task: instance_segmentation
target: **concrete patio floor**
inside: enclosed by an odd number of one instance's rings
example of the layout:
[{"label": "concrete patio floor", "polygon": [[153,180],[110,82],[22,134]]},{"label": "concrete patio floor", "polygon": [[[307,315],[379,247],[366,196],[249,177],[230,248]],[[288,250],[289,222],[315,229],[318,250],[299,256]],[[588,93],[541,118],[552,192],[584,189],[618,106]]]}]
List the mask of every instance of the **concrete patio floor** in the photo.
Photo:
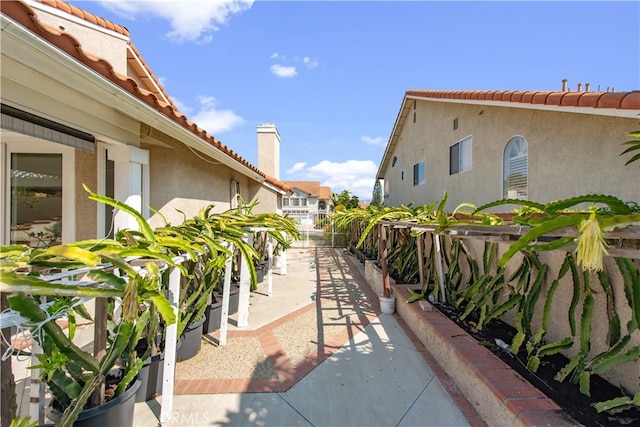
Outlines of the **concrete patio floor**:
[{"label": "concrete patio floor", "polygon": [[[217,332],[205,337],[204,345],[212,362],[202,364],[197,376],[180,374],[182,361],[178,363],[170,420],[160,423],[161,396],[135,405],[134,426],[195,426],[199,425],[236,426],[450,426],[486,425],[397,314],[381,314],[376,296],[366,284],[359,263],[349,261],[351,256],[342,250],[299,241],[288,252],[287,275],[273,274],[273,296],[267,297],[265,289],[266,281],[250,296],[249,327],[237,328],[233,315],[230,320],[227,344],[222,348],[217,345]],[[246,346],[240,350],[245,354],[232,355],[234,343],[252,336],[258,344],[251,349],[258,354],[258,364],[268,364],[273,374],[267,378],[246,374],[247,368],[238,366],[243,373],[238,375],[231,367],[220,373],[214,366],[222,351],[242,364],[247,352]]]}]

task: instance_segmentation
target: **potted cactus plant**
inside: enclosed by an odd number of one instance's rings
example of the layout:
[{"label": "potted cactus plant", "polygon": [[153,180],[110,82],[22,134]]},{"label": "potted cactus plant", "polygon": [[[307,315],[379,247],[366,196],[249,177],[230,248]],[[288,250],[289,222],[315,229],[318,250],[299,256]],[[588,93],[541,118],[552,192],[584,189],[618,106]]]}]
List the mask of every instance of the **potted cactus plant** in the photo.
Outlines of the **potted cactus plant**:
[{"label": "potted cactus plant", "polygon": [[[38,358],[43,380],[52,392],[54,413],[58,413],[57,425],[73,425],[76,420],[85,420],[91,425],[95,425],[95,419],[88,420],[88,411],[102,421],[107,420],[124,424],[133,416],[131,402],[124,414],[104,411],[117,407],[113,402],[125,405],[139,386],[136,377],[145,357],[136,353],[134,345],[143,334],[149,330],[152,313],[157,312],[167,324],[174,322],[175,316],[160,287],[158,266],[149,262],[145,276],[130,266],[120,253],[126,250],[113,242],[89,248],[97,242],[80,242],[70,245],[58,245],[42,250],[19,246],[0,247],[3,272],[0,282],[0,291],[7,292],[10,306],[25,319],[34,339],[44,351]],[[112,318],[113,326],[106,351],[94,355],[82,349],[74,343],[72,337],[66,335],[55,321],[56,317],[71,311],[82,297],[118,299],[122,304],[117,316]],[[95,282],[87,286],[48,281],[40,276],[33,276],[22,271],[40,267],[89,268],[88,277]],[[113,373],[117,373],[117,383],[111,393],[105,393],[105,386]],[[117,266],[120,275],[99,266]],[[51,302],[43,308],[40,304],[40,297],[47,297]],[[123,363],[118,359],[123,353],[130,354],[129,358]]]}]

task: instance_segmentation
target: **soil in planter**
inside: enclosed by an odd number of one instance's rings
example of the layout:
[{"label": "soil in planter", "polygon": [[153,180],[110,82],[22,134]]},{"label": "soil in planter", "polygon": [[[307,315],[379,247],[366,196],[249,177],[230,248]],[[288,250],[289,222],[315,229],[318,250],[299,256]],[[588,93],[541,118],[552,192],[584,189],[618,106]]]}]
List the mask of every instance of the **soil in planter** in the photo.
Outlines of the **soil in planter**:
[{"label": "soil in planter", "polygon": [[577,384],[573,384],[568,381],[562,382],[555,380],[555,376],[570,360],[560,354],[548,356],[542,359],[538,370],[534,373],[526,369],[527,359],[526,351],[522,351],[516,356],[494,344],[496,339],[500,339],[507,344],[511,343],[517,331],[511,326],[501,321],[492,321],[480,331],[474,328],[474,324],[467,319],[461,321],[458,313],[449,306],[441,304],[433,304],[437,309],[452,320],[480,342],[487,343],[486,347],[537,388],[544,393],[563,409],[572,418],[587,427],[632,426],[640,426],[640,409],[634,408],[615,414],[599,413],[594,409],[593,404],[623,396],[623,392],[619,389],[599,376],[591,376],[591,398],[581,393]]}]

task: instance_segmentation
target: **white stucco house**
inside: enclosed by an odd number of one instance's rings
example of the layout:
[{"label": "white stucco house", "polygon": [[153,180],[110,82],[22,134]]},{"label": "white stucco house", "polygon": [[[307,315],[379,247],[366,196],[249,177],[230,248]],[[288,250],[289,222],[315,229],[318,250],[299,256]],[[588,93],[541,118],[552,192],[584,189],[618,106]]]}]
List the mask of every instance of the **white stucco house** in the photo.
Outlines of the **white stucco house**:
[{"label": "white stucco house", "polygon": [[330,213],[331,196],[332,194],[331,188],[327,186],[321,186],[319,181],[285,181],[283,182],[291,188],[291,193],[283,197],[283,213],[295,218],[300,224],[315,225]]}]

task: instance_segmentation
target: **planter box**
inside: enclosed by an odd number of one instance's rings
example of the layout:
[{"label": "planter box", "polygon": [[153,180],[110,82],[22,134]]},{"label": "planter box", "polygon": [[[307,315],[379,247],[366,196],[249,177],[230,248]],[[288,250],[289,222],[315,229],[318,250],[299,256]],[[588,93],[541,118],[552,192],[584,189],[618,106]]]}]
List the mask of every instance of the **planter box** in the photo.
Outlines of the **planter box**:
[{"label": "planter box", "polygon": [[[570,426],[578,425],[559,406],[488,350],[478,344],[474,338],[438,310],[422,311],[419,303],[407,303],[408,293],[406,285],[396,285],[390,277],[391,293],[396,296],[396,312],[435,359],[488,425],[528,426],[537,425]],[[382,291],[382,271],[368,260],[365,264],[365,278],[372,290],[379,295]]]},{"label": "planter box", "polygon": [[[381,270],[374,262],[370,260],[366,260],[364,264],[365,279],[369,285],[377,295],[383,295],[383,287],[382,274]],[[395,285],[395,280],[389,276],[389,282],[391,285]]]}]

